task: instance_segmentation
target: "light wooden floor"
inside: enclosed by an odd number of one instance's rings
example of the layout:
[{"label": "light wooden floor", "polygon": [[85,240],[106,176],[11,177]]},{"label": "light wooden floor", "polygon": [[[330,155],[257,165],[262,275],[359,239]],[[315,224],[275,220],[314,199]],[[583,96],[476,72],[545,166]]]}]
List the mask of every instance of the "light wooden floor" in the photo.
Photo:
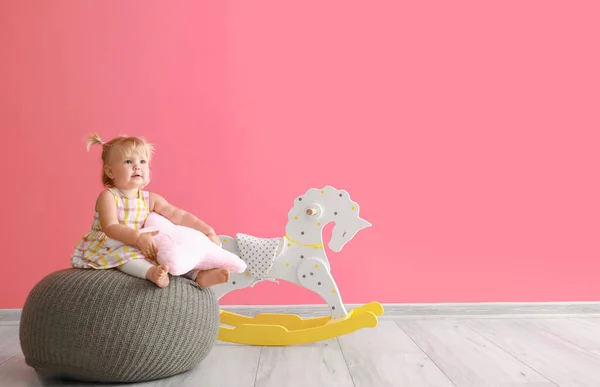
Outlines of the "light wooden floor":
[{"label": "light wooden floor", "polygon": [[[334,340],[296,347],[250,347],[218,342],[206,360],[190,372],[150,383],[135,384],[135,386],[173,386],[278,387],[357,386],[380,387],[389,386],[408,387],[431,386],[442,387],[529,386],[600,387],[600,316],[566,317],[503,318],[416,318],[396,320],[381,320],[378,327],[357,332]],[[25,365],[18,342],[18,325],[5,322],[0,327],[0,387],[63,385],[59,383],[45,383],[39,380],[33,370]]]}]

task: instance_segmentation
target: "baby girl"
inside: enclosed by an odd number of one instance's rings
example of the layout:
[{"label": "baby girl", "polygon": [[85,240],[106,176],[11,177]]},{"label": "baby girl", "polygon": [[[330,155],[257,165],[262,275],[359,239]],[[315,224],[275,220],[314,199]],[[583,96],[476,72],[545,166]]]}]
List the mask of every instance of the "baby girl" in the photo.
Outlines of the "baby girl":
[{"label": "baby girl", "polygon": [[[119,136],[106,143],[102,141],[96,133],[88,138],[87,149],[96,144],[102,146],[102,181],[106,189],[99,194],[96,202],[94,219],[91,228],[78,243],[71,258],[71,265],[75,268],[109,269],[114,268],[133,276],[148,280],[163,288],[169,285],[168,267],[157,263],[157,247],[152,236],[159,232],[140,232],[149,213],[155,212],[165,217],[175,224],[189,227],[204,233],[215,244],[220,245],[220,239],[210,226],[193,215],[174,206],[158,194],[142,190],[150,181],[149,164],[154,148],[141,137]],[[229,281],[229,270],[217,268],[209,270],[193,270],[184,275],[204,287],[208,287]],[[108,242],[112,239],[125,244],[113,249]]]}]

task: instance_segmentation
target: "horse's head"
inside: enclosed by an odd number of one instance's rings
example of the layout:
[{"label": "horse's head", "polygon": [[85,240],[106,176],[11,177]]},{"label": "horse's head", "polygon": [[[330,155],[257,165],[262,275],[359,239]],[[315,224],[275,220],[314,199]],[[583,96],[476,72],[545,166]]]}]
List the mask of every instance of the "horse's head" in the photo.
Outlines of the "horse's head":
[{"label": "horse's head", "polygon": [[357,217],[351,219],[347,219],[340,222],[336,222],[333,228],[331,238],[328,245],[331,250],[338,253],[344,246],[350,240],[361,230],[371,226],[371,224],[365,220],[357,216]]},{"label": "horse's head", "polygon": [[330,186],[326,186],[320,189],[314,188],[310,189],[303,195],[296,198],[294,206],[288,213],[288,223],[286,227],[286,235],[290,240],[300,244],[317,246],[321,244],[323,227],[330,222],[335,223],[329,243],[329,247],[336,252],[340,251],[347,242],[351,240],[358,231],[372,225],[359,217],[359,205],[350,199],[348,192]]}]

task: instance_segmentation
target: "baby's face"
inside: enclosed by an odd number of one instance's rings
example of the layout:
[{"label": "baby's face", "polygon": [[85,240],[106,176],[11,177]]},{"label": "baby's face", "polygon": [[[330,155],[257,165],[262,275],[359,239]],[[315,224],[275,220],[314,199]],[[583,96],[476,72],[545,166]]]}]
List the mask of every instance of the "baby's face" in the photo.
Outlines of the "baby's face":
[{"label": "baby's face", "polygon": [[142,152],[133,152],[122,155],[116,155],[110,164],[109,177],[112,177],[114,184],[117,188],[140,188],[146,185],[149,181],[149,161],[147,155]]}]

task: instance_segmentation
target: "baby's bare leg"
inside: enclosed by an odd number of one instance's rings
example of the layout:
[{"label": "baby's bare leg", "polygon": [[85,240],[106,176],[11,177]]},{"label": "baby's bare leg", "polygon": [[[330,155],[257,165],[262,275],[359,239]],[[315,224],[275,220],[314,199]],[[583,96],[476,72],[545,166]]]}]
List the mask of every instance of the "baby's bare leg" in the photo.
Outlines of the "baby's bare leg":
[{"label": "baby's bare leg", "polygon": [[216,285],[221,283],[225,283],[229,281],[229,270],[225,269],[216,268],[214,269],[204,270],[200,270],[195,278],[195,282],[201,286],[205,288]]}]

